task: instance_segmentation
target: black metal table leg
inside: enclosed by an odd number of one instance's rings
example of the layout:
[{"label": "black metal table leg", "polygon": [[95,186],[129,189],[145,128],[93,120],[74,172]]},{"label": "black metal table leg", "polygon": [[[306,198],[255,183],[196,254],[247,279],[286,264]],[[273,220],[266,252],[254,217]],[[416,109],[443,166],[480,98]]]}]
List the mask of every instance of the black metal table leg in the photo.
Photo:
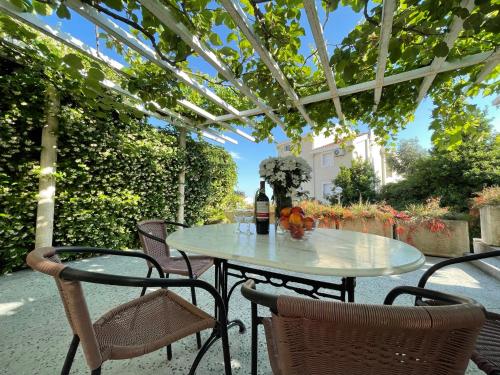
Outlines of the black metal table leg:
[{"label": "black metal table leg", "polygon": [[346,280],[346,286],[347,292],[348,302],[354,302],[355,300],[355,294],[356,278],[352,277],[347,277]]}]

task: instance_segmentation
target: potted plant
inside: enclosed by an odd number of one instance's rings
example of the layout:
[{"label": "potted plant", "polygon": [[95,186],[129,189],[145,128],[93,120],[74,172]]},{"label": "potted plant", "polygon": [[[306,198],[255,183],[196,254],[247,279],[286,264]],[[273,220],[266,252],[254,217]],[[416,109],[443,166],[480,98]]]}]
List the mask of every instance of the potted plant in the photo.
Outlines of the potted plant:
[{"label": "potted plant", "polygon": [[319,228],[329,228],[338,229],[338,225],[339,221],[342,217],[343,207],[339,205],[329,206],[331,205],[325,205],[316,200],[304,200],[299,203],[299,205],[303,210],[306,216],[310,216],[317,220]]},{"label": "potted plant", "polygon": [[292,207],[292,194],[293,190],[298,189],[301,184],[310,180],[312,169],[303,158],[294,156],[288,156],[284,157],[271,157],[264,160],[260,163],[259,170],[260,176],[273,188],[273,200],[275,204],[275,217],[278,218],[282,209],[286,207]]},{"label": "potted plant", "polygon": [[458,257],[470,251],[469,238],[468,221],[462,216],[450,212],[447,207],[440,207],[440,198],[431,198],[424,204],[413,204],[408,206],[404,213],[396,215],[397,228],[396,232],[399,240],[410,244],[416,247],[426,255],[445,257]]},{"label": "potted plant", "polygon": [[393,211],[392,207],[385,205],[377,205],[359,202],[361,203],[353,204],[345,209],[339,226],[340,229],[374,234],[391,238],[393,238],[393,226],[394,222],[393,215]]},{"label": "potted plant", "polygon": [[493,246],[500,246],[500,186],[492,186],[484,189],[476,195],[478,196],[473,199],[474,207],[479,208],[480,216],[481,238],[483,243]]}]

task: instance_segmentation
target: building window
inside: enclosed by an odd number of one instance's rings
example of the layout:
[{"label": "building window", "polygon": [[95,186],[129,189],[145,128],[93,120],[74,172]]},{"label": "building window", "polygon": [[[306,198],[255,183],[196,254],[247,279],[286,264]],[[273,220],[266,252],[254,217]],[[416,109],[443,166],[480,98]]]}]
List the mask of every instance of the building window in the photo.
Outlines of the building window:
[{"label": "building window", "polygon": [[326,152],[322,154],[321,159],[321,163],[322,167],[329,167],[333,166],[333,158],[334,160],[333,152]]},{"label": "building window", "polygon": [[333,183],[323,183],[323,199],[327,199],[332,193],[333,187]]},{"label": "building window", "polygon": [[291,146],[292,145],[288,144],[284,146],[284,151],[289,152],[291,151]]}]

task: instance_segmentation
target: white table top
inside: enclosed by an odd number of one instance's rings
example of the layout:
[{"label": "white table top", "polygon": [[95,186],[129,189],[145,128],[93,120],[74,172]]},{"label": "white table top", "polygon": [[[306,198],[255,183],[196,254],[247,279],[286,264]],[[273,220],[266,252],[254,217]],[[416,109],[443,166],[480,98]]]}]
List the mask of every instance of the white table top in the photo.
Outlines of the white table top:
[{"label": "white table top", "polygon": [[173,248],[222,259],[233,260],[254,265],[316,275],[351,277],[388,275],[404,273],[418,269],[424,264],[425,258],[421,252],[414,247],[403,242],[376,235],[342,230],[317,228],[307,240],[292,240],[288,234],[275,234],[274,227],[270,226],[270,235],[249,235],[235,233],[236,224],[217,224],[189,228],[176,231],[167,237],[168,244]]}]

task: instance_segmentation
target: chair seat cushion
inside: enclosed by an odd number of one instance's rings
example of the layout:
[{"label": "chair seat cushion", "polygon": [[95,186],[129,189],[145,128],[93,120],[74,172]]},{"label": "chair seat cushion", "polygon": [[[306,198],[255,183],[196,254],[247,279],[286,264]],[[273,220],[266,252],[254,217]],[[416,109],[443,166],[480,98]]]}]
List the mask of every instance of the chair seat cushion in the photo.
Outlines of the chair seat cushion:
[{"label": "chair seat cushion", "polygon": [[[189,276],[187,265],[183,257],[171,257],[167,258],[162,258],[159,262],[164,272],[178,275]],[[201,276],[204,272],[211,268],[214,263],[213,258],[205,256],[189,256],[190,261],[192,270],[194,276],[197,277]]]},{"label": "chair seat cushion", "polygon": [[500,315],[488,312],[488,318],[480,332],[476,342],[475,350],[472,355],[472,359],[480,369],[487,374],[491,374],[495,372],[500,373]]},{"label": "chair seat cushion", "polygon": [[117,307],[105,314],[98,320],[93,325],[103,360],[112,359],[122,359],[136,357],[156,350],[182,338],[205,329],[215,327],[215,321],[211,316],[180,297],[171,291],[165,289],[161,289]]}]

